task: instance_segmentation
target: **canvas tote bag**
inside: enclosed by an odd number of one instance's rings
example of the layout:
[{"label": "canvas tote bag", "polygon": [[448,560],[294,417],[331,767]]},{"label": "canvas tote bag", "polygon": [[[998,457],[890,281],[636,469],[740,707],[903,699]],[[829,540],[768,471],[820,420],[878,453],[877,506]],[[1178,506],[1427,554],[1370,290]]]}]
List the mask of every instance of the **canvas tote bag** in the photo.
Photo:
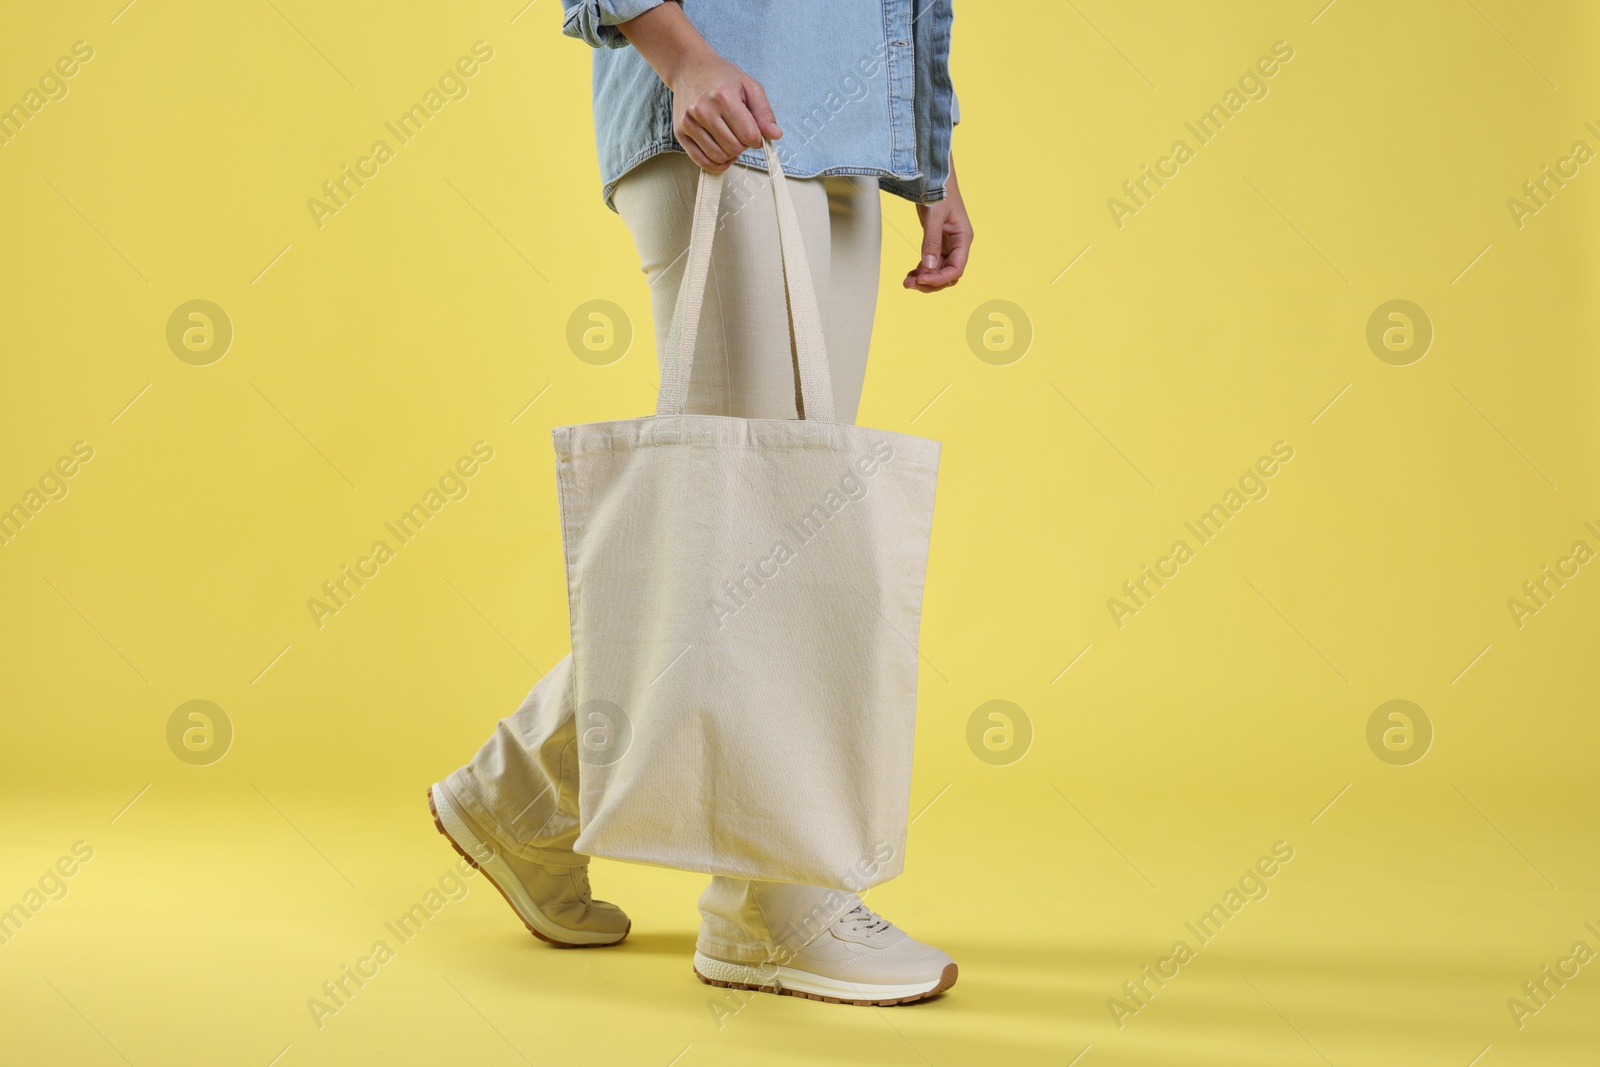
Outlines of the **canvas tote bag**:
[{"label": "canvas tote bag", "polygon": [[[580,853],[741,878],[793,882],[859,891],[902,871],[911,775],[920,616],[940,447],[935,441],[837,423],[818,307],[796,217],[776,152],[766,145],[790,315],[799,420],[683,414],[723,184],[721,175],[701,173],[684,276],[665,356],[657,413],[652,417],[561,427],[553,430],[569,601],[580,770]],[[760,200],[740,209],[769,210]]]}]

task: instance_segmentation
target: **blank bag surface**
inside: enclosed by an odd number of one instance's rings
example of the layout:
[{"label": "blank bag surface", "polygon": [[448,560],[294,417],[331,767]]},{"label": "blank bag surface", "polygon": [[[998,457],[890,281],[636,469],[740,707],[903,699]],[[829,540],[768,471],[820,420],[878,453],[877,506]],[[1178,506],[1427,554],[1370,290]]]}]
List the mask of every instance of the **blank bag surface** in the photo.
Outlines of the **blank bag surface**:
[{"label": "blank bag surface", "polygon": [[702,173],[684,278],[667,349],[656,416],[557,428],[554,435],[569,602],[581,772],[579,853],[744,878],[803,883],[858,891],[895,876],[903,867],[915,716],[918,635],[939,455],[935,441],[835,423],[821,324],[798,227],[775,150],[766,145],[789,299],[801,419],[782,420],[682,414],[723,184],[720,176]]}]

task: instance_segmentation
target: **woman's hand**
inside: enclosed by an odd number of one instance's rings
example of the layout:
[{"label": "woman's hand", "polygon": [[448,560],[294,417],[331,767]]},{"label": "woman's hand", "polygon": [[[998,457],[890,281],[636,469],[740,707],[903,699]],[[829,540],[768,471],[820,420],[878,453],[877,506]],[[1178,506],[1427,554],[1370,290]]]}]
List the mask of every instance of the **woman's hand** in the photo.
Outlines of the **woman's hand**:
[{"label": "woman's hand", "polygon": [[668,86],[673,90],[673,130],[681,145],[700,167],[714,173],[724,172],[744,149],[761,147],[763,135],[776,141],[782,134],[761,85],[707,46],[703,52],[684,57]]},{"label": "woman's hand", "polygon": [[712,49],[685,16],[680,5],[668,1],[617,27],[646,59],[673,93],[673,133],[696,165],[715,174],[725,171],[745,148],[760,148],[763,136],[775,140],[783,136],[761,85]]},{"label": "woman's hand", "polygon": [[920,263],[904,278],[903,287],[926,293],[935,292],[955,285],[963,275],[973,237],[973,231],[957,181],[954,160],[952,156],[943,199],[917,208],[924,231]]}]

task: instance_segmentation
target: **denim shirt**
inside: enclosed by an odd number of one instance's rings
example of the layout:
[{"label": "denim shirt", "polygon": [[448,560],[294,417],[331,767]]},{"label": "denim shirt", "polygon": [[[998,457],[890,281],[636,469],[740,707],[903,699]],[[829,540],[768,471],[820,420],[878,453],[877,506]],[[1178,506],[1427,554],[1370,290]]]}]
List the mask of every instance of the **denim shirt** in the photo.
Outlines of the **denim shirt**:
[{"label": "denim shirt", "polygon": [[[883,190],[922,204],[942,199],[949,170],[951,128],[960,119],[947,65],[952,21],[951,0],[685,0],[684,12],[711,47],[762,84],[784,135],[776,144],[787,175],[800,178],[831,174],[878,175]],[[664,0],[566,0],[563,32],[593,45],[593,99],[603,198],[609,207],[616,184],[629,170],[662,151],[682,151],[672,131],[672,93],[615,26],[659,5]],[[764,169],[763,151],[754,148],[738,156],[739,164]]]}]

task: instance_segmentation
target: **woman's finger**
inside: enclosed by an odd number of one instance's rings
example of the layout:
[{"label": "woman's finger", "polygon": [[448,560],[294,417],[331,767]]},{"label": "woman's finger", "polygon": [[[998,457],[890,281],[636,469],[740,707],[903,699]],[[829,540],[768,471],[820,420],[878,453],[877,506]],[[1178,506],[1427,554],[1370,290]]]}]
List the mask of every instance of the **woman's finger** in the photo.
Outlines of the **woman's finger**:
[{"label": "woman's finger", "polygon": [[715,141],[704,128],[700,120],[703,108],[692,106],[682,112],[676,123],[681,127],[674,130],[681,141],[686,137],[694,142],[706,158],[714,162],[719,160],[722,153]]},{"label": "woman's finger", "polygon": [[723,108],[721,116],[725,122],[731,134],[739,144],[740,150],[760,147],[762,142],[762,131],[759,118],[752,111],[743,97],[734,100]]},{"label": "woman's finger", "polygon": [[907,275],[908,287],[913,287],[923,292],[933,292],[953,285],[962,277],[963,267],[948,263],[944,266],[933,270],[919,269]]},{"label": "woman's finger", "polygon": [[[732,162],[747,146],[731,129],[724,112],[701,120],[700,124],[714,140],[720,149],[725,161]],[[753,125],[753,121],[746,113],[746,121]],[[738,107],[742,109],[742,103]]]},{"label": "woman's finger", "polygon": [[946,266],[954,269],[956,279],[963,274],[968,260],[973,234],[970,226],[963,225],[948,235],[948,251],[945,257]]},{"label": "woman's finger", "polygon": [[710,164],[696,143],[687,134],[687,130],[680,130],[676,137],[686,153],[697,166],[706,170]]},{"label": "woman's finger", "polygon": [[696,164],[703,169],[713,173],[720,173],[726,170],[730,164],[723,156],[722,150],[717,146],[715,139],[695,122],[686,117],[679,135],[680,142]]},{"label": "woman's finger", "polygon": [[709,158],[724,163],[737,154],[737,141],[728,132],[719,136],[719,128],[726,129],[721,120],[721,105],[708,96],[702,98],[690,106],[684,116],[685,123],[695,125],[704,135],[702,146]]},{"label": "woman's finger", "polygon": [[937,246],[933,241],[934,234],[930,231],[922,249],[925,256],[929,254],[929,250],[936,247],[935,261],[937,266],[929,267],[926,260],[906,276],[905,287],[924,292],[935,292],[955,285],[963,275],[968,259],[973,234],[970,226],[959,213],[947,220],[938,234]]},{"label": "woman's finger", "polygon": [[780,139],[783,135],[762,86],[753,80],[749,80],[745,86],[745,100],[762,134],[773,140]]},{"label": "woman's finger", "polygon": [[940,201],[928,206],[923,215],[924,236],[921,246],[918,273],[923,274],[937,270],[944,265],[944,237],[943,230],[949,207]]}]

